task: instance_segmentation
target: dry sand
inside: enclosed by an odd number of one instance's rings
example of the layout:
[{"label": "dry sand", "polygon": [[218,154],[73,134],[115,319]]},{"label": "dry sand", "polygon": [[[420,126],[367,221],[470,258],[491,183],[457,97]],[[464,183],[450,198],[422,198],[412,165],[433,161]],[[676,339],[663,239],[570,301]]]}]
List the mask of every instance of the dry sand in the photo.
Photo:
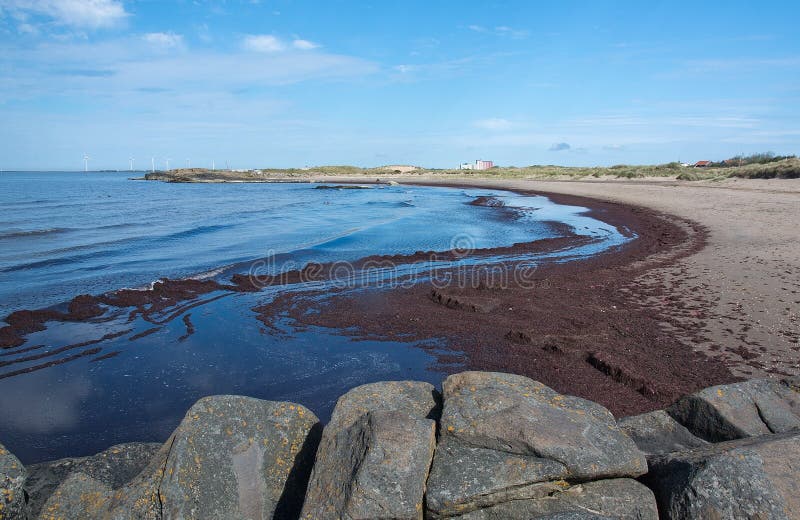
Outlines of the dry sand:
[{"label": "dry sand", "polygon": [[698,222],[707,228],[709,233],[707,245],[704,249],[667,267],[651,270],[630,283],[645,286],[665,286],[671,298],[655,297],[647,303],[656,306],[675,306],[676,298],[684,304],[674,314],[681,320],[694,322],[692,330],[700,330],[704,339],[686,337],[685,341],[698,351],[723,360],[734,375],[745,378],[800,375],[800,180],[758,180],[730,179],[714,182],[685,182],[670,180],[609,180],[563,181],[483,179],[465,177],[425,178],[411,176],[394,179],[400,182],[453,183],[574,195],[647,207]]}]

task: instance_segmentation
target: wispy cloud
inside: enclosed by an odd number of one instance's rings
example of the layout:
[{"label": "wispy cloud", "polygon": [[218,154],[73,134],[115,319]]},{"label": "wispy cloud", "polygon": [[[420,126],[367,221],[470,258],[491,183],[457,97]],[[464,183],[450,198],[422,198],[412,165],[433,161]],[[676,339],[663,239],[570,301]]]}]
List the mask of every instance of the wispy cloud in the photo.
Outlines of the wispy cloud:
[{"label": "wispy cloud", "polygon": [[0,8],[7,11],[15,18],[21,22],[21,30],[29,31],[32,26],[31,18],[42,18],[57,24],[86,29],[112,28],[129,16],[121,2],[116,0],[3,0],[0,4]]},{"label": "wispy cloud", "polygon": [[548,151],[552,151],[556,152],[561,151],[566,151],[571,149],[571,145],[567,143],[563,142],[559,143],[556,143],[552,145],[548,148]]},{"label": "wispy cloud", "polygon": [[247,35],[243,40],[243,46],[246,50],[263,53],[275,53],[283,51],[286,49],[286,45],[277,37],[270,35]]},{"label": "wispy cloud", "polygon": [[529,37],[529,31],[525,30],[516,29],[506,26],[497,26],[494,30],[496,34],[509,37],[515,39],[523,39]]},{"label": "wispy cloud", "polygon": [[508,130],[516,126],[515,123],[507,119],[501,118],[489,118],[485,119],[481,119],[473,122],[473,126],[487,130],[494,131],[499,131]]},{"label": "wispy cloud", "polygon": [[508,37],[514,39],[523,39],[529,37],[529,31],[518,29],[503,25],[493,27],[486,27],[482,25],[473,24],[467,26],[467,29],[474,32],[488,34],[493,34],[499,36]]},{"label": "wispy cloud", "polygon": [[308,40],[300,39],[296,39],[292,41],[292,46],[297,49],[304,50],[310,50],[315,49],[320,47],[320,45],[314,42]]},{"label": "wispy cloud", "polygon": [[162,51],[182,45],[181,35],[170,33],[148,33],[148,34],[98,42],[68,42],[44,41],[34,46],[0,46],[0,54],[6,57],[0,70],[0,82],[8,86],[0,91],[0,103],[53,95],[61,97],[77,95],[94,99],[105,98],[128,99],[131,92],[152,94],[167,85],[172,90],[233,92],[295,83],[313,79],[338,79],[368,75],[377,72],[380,68],[373,62],[350,56],[325,52],[287,49],[283,52],[221,52],[190,50],[178,53]]},{"label": "wispy cloud", "polygon": [[288,42],[274,35],[248,35],[243,38],[242,44],[244,49],[249,51],[263,53],[278,53],[286,51],[290,49],[309,51],[321,47],[321,44],[304,39],[296,38]]},{"label": "wispy cloud", "polygon": [[172,32],[156,32],[154,33],[147,33],[142,36],[143,40],[155,49],[165,51],[183,47],[183,36]]},{"label": "wispy cloud", "polygon": [[492,53],[490,54],[479,54],[435,62],[409,64],[409,63],[395,65],[391,68],[397,73],[393,79],[401,81],[436,79],[446,78],[472,72],[491,65],[503,57],[510,55],[512,53]]}]

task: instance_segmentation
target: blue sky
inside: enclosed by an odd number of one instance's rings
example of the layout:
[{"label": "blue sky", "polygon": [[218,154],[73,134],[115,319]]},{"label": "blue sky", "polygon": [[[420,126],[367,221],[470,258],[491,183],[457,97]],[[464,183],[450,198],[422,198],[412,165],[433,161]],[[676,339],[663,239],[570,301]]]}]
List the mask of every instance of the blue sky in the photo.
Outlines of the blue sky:
[{"label": "blue sky", "polygon": [[0,0],[0,169],[82,169],[84,152],[90,155],[93,168],[127,168],[133,156],[137,167],[164,166],[168,157],[172,166],[226,164],[234,168],[350,164],[365,166],[400,163],[449,168],[481,157],[503,165],[555,164],[584,165],[722,159],[742,152],[800,153],[800,2],[560,1],[310,1]]}]

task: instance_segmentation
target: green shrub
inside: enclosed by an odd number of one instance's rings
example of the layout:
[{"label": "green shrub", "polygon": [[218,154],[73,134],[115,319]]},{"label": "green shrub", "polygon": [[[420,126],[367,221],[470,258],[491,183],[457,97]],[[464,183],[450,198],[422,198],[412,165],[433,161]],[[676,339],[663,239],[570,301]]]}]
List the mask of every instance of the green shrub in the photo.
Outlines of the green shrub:
[{"label": "green shrub", "polygon": [[677,177],[678,180],[691,181],[697,181],[701,179],[701,178],[697,173],[691,172],[681,172]]}]

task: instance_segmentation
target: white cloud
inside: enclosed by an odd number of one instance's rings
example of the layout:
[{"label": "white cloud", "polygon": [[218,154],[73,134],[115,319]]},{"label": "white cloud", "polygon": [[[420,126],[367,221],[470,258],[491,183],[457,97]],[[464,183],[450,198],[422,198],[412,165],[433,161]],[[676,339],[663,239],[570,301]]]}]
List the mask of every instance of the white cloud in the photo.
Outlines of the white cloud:
[{"label": "white cloud", "polygon": [[169,50],[183,47],[183,36],[172,32],[158,32],[154,33],[143,34],[142,39],[152,47],[158,50]]},{"label": "white cloud", "polygon": [[490,33],[499,36],[509,37],[515,39],[523,39],[529,36],[529,31],[517,29],[507,26],[497,26],[493,28],[488,28],[481,25],[472,24],[466,27],[471,31],[479,33]]},{"label": "white cloud", "polygon": [[500,118],[490,118],[478,120],[473,123],[474,126],[487,130],[496,131],[506,130],[510,129],[515,126],[513,122],[506,119]]},{"label": "white cloud", "polygon": [[154,52],[154,45],[174,49],[182,40],[179,35],[168,33],[151,33],[112,40],[79,42],[74,40],[63,42],[48,40],[33,46],[21,42],[17,45],[0,45],[0,82],[10,88],[0,89],[0,104],[11,100],[32,99],[57,93],[62,96],[80,95],[100,99],[116,98],[133,99],[145,94],[149,96],[163,95],[166,90],[228,92],[268,85],[282,85],[311,80],[349,78],[373,74],[381,69],[376,63],[350,56],[321,52],[285,52],[267,53],[235,51],[226,53],[188,49],[184,52]]},{"label": "white cloud", "polygon": [[516,29],[506,26],[496,26],[495,29],[495,33],[502,36],[506,36],[510,37],[514,39],[521,39],[526,38],[530,33],[526,30],[522,30]]},{"label": "white cloud", "polygon": [[114,27],[129,16],[121,2],[117,0],[3,0],[0,5],[4,9],[9,11],[15,18],[25,21],[31,16],[40,16],[52,19],[56,24],[82,28],[95,29]]},{"label": "white cloud", "polygon": [[311,50],[319,47],[320,45],[316,43],[307,40],[301,39],[295,39],[292,43],[293,47],[297,49],[304,50]]},{"label": "white cloud", "polygon": [[311,50],[321,47],[316,43],[305,39],[295,38],[289,43],[273,35],[246,35],[242,41],[243,48],[249,51],[263,53],[277,53],[285,51],[291,48],[299,50]]},{"label": "white cloud", "polygon": [[286,46],[281,40],[274,36],[270,35],[247,35],[243,41],[243,46],[246,50],[263,53],[275,53],[285,50]]}]

